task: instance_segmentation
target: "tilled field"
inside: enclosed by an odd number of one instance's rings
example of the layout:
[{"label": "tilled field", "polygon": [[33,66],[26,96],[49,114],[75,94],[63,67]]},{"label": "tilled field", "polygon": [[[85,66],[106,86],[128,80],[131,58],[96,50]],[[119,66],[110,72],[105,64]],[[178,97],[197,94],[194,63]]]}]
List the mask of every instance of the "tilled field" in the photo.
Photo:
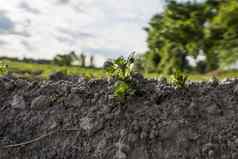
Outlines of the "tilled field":
[{"label": "tilled field", "polygon": [[189,83],[186,89],[177,89],[163,82],[151,80],[147,80],[139,79],[139,85],[140,93],[130,97],[124,102],[116,100],[113,96],[113,81],[101,80],[86,80],[79,78],[64,80],[38,81],[27,81],[10,77],[2,77],[0,80],[0,159],[238,159],[238,80],[234,80],[226,81],[220,84],[216,82],[193,83]]}]

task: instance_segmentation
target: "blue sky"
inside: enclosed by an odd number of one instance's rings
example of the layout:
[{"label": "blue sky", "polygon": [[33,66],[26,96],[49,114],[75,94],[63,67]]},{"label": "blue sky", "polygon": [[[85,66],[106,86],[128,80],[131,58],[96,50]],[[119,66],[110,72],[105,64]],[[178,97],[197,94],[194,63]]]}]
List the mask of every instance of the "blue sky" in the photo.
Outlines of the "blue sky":
[{"label": "blue sky", "polygon": [[102,65],[105,59],[109,58],[113,58],[121,55],[126,56],[131,51],[143,52],[147,49],[145,39],[146,41],[146,34],[142,28],[146,26],[150,18],[156,13],[162,10],[163,6],[163,0],[77,0],[0,0],[0,56],[6,55],[11,56],[41,58],[51,58],[57,53],[67,52],[71,50],[78,52],[82,51],[90,55],[95,55],[98,66]]}]

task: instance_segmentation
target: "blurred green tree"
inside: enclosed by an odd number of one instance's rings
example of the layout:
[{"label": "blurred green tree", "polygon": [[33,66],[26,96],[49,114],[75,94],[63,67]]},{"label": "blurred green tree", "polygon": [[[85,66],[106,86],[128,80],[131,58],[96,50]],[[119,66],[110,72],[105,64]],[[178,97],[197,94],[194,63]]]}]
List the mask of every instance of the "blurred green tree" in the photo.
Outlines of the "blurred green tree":
[{"label": "blurred green tree", "polygon": [[151,63],[152,68],[156,68],[156,70],[164,73],[169,74],[176,72],[176,70],[183,71],[181,72],[191,70],[186,56],[191,56],[195,58],[199,55],[199,51],[203,49],[203,26],[206,21],[206,16],[204,10],[204,5],[201,3],[189,2],[183,3],[179,3],[175,1],[167,1],[167,5],[165,9],[162,13],[156,15],[150,20],[149,26],[146,30],[148,34],[148,39],[147,39],[149,50],[145,56],[147,60]]},{"label": "blurred green tree", "polygon": [[55,64],[61,66],[68,66],[72,65],[73,62],[77,60],[79,60],[79,59],[75,52],[73,51],[72,51],[68,54],[58,54],[54,57],[53,62]]},{"label": "blurred green tree", "polygon": [[205,56],[204,61],[199,61],[197,70],[201,72],[215,70],[229,65],[237,61],[238,57],[238,5],[238,0],[223,0],[219,1],[209,0],[203,2],[197,1],[177,2],[174,0],[168,0],[164,11],[152,17],[150,21],[149,26],[145,29],[148,35],[147,42],[149,50],[144,54],[144,66],[146,71],[155,71],[167,74],[171,74],[177,71],[184,72],[189,71],[193,68],[189,65],[188,57],[191,57],[195,59],[200,55]]},{"label": "blurred green tree", "polygon": [[227,1],[223,1],[219,3],[219,7],[217,11],[217,16],[216,16],[211,20],[210,24],[207,29],[207,38],[211,41],[213,41],[212,49],[214,53],[217,57],[219,60],[219,64],[220,68],[223,68],[228,66],[233,63],[237,62],[238,58],[238,1],[236,0],[231,0]]}]

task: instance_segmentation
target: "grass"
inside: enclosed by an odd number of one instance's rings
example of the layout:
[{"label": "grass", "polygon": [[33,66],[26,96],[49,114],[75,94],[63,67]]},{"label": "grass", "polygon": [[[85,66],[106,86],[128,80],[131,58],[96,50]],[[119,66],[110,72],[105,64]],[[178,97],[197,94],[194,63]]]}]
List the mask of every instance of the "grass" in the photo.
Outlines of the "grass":
[{"label": "grass", "polygon": [[29,77],[33,76],[45,79],[48,79],[49,75],[54,72],[59,71],[65,72],[69,75],[79,75],[91,78],[91,77],[96,78],[102,78],[106,76],[106,71],[102,69],[94,68],[84,68],[76,66],[72,66],[68,67],[59,66],[47,64],[35,64],[19,62],[11,61],[7,60],[3,60],[3,61],[7,66],[8,64],[8,69],[9,73],[12,73],[18,76],[22,76]]},{"label": "grass", "polygon": [[[219,74],[214,73],[200,74],[195,73],[187,74],[186,75],[188,76],[188,80],[195,81],[205,81],[209,80],[213,78],[213,76],[217,77],[220,81],[221,80],[228,78],[238,78],[238,70],[231,70],[229,71],[220,71]],[[151,79],[156,79],[161,77],[161,75],[156,73],[146,73],[145,76],[146,78]],[[168,76],[167,78],[169,78]]]},{"label": "grass", "polygon": [[[8,65],[8,71],[18,76],[29,78],[33,78],[31,77],[37,78],[48,79],[49,74],[58,71],[66,72],[69,75],[78,75],[83,76],[89,78],[103,78],[108,77],[108,75],[104,69],[98,68],[84,68],[76,66],[65,67],[47,64],[35,64],[19,62],[12,61],[6,60],[2,60],[4,63]],[[218,71],[210,73],[204,74],[194,74],[196,73],[191,74],[187,74],[189,80],[198,81],[208,80],[212,78],[215,75],[218,79],[231,78],[238,78],[238,70],[230,70],[228,71]],[[145,73],[144,76],[149,79],[156,79],[160,77],[161,75],[157,73]]]}]

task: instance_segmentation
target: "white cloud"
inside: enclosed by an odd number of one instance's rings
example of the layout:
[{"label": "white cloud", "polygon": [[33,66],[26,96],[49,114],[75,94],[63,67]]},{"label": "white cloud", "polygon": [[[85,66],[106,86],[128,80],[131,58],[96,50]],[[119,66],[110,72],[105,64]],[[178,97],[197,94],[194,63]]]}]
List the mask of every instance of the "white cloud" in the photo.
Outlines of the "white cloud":
[{"label": "white cloud", "polygon": [[88,0],[49,0],[45,1],[37,0],[8,0],[7,2],[4,0],[0,0],[1,9],[0,12],[0,31],[1,29],[1,21],[4,21],[4,29],[9,28],[12,32],[8,31],[1,35],[0,38],[3,44],[0,49],[0,55],[17,56],[27,56],[37,58],[51,58],[57,53],[61,51],[69,51],[73,49],[76,51],[83,51],[86,53],[95,55],[100,60],[96,60],[97,65],[102,65],[103,59],[127,54],[132,51],[137,51],[142,52],[146,50],[146,35],[142,28],[146,26],[152,15],[160,11],[161,11],[163,5],[162,0],[150,0],[149,2],[146,0]]}]

